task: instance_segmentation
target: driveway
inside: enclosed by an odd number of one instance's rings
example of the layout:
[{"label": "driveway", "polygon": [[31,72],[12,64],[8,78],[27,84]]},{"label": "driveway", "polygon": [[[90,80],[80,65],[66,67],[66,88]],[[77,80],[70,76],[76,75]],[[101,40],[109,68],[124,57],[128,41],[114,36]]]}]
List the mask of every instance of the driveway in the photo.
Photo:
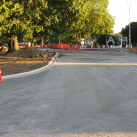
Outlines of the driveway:
[{"label": "driveway", "polygon": [[100,136],[120,136],[124,137],[137,136],[137,55],[135,54],[117,51],[83,50],[57,50],[60,54],[55,66],[50,69],[40,73],[25,77],[6,80],[6,83],[0,83],[0,136],[49,136],[69,137]]}]

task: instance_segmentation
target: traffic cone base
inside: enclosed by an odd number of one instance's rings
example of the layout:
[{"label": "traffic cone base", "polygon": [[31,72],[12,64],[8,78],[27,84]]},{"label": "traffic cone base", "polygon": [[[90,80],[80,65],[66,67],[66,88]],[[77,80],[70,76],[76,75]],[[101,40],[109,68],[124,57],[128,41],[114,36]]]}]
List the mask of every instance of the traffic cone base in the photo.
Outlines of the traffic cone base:
[{"label": "traffic cone base", "polygon": [[0,81],[0,83],[4,82],[6,81]]},{"label": "traffic cone base", "polygon": [[6,82],[2,80],[1,69],[0,67],[0,83],[4,82]]}]

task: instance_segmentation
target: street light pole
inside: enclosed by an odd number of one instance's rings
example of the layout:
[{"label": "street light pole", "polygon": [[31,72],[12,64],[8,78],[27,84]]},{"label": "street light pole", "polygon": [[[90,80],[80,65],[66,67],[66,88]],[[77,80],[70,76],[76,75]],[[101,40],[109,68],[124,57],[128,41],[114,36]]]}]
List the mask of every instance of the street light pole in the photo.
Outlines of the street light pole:
[{"label": "street light pole", "polygon": [[129,49],[131,46],[131,29],[130,16],[130,10],[131,2],[132,0],[129,2],[127,1],[129,5]]},{"label": "street light pole", "polygon": [[121,37],[121,50],[123,48],[122,45],[122,34]]}]

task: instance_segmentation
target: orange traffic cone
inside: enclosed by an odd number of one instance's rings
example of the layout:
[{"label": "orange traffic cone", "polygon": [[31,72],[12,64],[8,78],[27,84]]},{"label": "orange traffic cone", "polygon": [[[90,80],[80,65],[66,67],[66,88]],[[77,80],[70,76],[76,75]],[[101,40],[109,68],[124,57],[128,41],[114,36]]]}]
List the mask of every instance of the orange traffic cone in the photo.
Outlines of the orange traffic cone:
[{"label": "orange traffic cone", "polygon": [[86,45],[85,48],[86,50]]},{"label": "orange traffic cone", "polygon": [[131,44],[130,50],[132,50],[132,46]]},{"label": "orange traffic cone", "polygon": [[2,82],[6,82],[2,80],[1,67],[0,70],[0,83]]},{"label": "orange traffic cone", "polygon": [[126,46],[125,48],[125,53],[126,51]]},{"label": "orange traffic cone", "polygon": [[114,45],[113,48],[114,50]]},{"label": "orange traffic cone", "polygon": [[92,50],[92,46],[91,44],[91,48]]}]

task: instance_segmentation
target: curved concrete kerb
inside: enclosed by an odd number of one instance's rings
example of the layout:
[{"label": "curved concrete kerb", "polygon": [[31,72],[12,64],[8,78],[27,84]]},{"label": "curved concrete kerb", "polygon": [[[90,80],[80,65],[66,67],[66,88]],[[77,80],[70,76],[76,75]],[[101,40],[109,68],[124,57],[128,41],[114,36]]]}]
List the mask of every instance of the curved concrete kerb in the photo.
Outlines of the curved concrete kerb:
[{"label": "curved concrete kerb", "polygon": [[17,78],[26,76],[38,73],[46,70],[49,69],[54,66],[55,63],[58,57],[59,53],[57,52],[53,59],[49,62],[49,64],[41,68],[27,72],[26,72],[15,74],[4,76],[1,77],[4,79],[4,80],[13,78]]}]

